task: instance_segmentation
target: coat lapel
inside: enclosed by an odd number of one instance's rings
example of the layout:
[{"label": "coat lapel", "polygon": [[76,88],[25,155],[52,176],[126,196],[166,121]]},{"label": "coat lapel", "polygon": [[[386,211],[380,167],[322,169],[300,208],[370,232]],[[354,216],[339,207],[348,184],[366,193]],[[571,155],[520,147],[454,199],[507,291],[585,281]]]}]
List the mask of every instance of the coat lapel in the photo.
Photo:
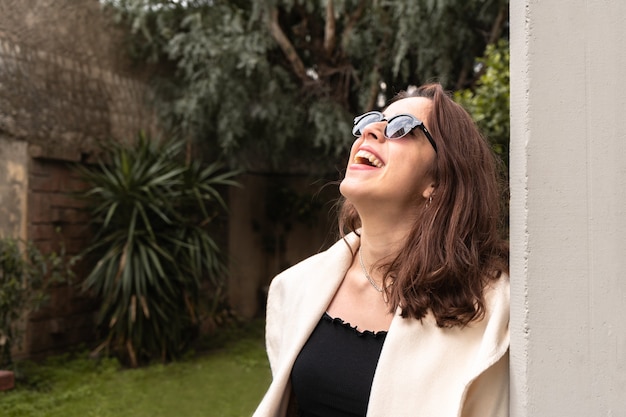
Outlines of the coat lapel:
[{"label": "coat lapel", "polygon": [[275,357],[269,357],[272,363],[273,379],[269,389],[254,416],[282,416],[285,412],[290,391],[289,384],[291,370],[297,356],[329,305],[353,260],[353,254],[358,247],[360,240],[356,234],[352,233],[336,243],[326,251],[309,258],[280,274],[275,278],[270,291],[271,300],[268,300],[268,309],[279,310],[275,313],[280,319],[268,322],[267,333],[278,330],[268,326],[280,326],[281,339],[278,343],[280,348]]}]

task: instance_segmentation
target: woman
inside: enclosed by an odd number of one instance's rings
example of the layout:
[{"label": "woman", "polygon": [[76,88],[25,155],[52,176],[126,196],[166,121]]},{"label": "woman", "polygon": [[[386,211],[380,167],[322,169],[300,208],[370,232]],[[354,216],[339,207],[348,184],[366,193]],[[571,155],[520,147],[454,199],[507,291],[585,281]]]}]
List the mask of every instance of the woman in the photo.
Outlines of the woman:
[{"label": "woman", "polygon": [[268,297],[266,339],[273,380],[254,417],[310,416],[429,417],[487,417],[508,415],[508,381],[509,309],[508,248],[498,233],[500,200],[494,156],[467,113],[447,95],[439,84],[428,84],[409,93],[401,93],[382,113],[371,112],[356,118],[353,133],[356,137],[340,190],[344,198],[339,224],[343,238],[330,248],[290,268],[273,279]]}]

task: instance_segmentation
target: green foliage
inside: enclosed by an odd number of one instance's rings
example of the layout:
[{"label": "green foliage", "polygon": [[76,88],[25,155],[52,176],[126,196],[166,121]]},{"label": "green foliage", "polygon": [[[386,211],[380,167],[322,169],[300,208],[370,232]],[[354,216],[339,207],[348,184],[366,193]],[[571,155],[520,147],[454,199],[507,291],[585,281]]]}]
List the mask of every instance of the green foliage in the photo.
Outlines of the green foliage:
[{"label": "green foliage", "polygon": [[509,43],[505,40],[501,40],[496,44],[488,44],[483,58],[477,60],[482,69],[482,73],[473,89],[467,89],[455,92],[455,100],[461,104],[467,109],[481,129],[490,141],[495,151],[508,166],[508,161],[510,134],[510,124],[509,107],[510,93],[509,86],[510,82],[509,71]]},{"label": "green foliage", "polygon": [[212,288],[214,297],[220,297],[222,285],[223,264],[218,247],[207,228],[225,206],[218,188],[235,184],[232,171],[222,172],[220,164],[214,163],[203,168],[198,162],[185,163],[183,159],[184,142],[178,139],[160,142],[141,136],[133,144],[109,143],[104,151],[103,158],[95,168],[78,168],[89,187],[84,194],[92,213],[97,232],[88,253],[97,256],[98,261],[83,283],[85,288],[101,298],[100,323],[106,330],[106,339],[103,345],[125,353],[133,366],[152,358],[170,359],[181,354],[187,346],[198,323],[198,298],[202,287],[207,284]]},{"label": "green foliage", "polygon": [[0,242],[0,368],[12,365],[11,348],[19,344],[23,330],[20,325],[24,323],[24,313],[36,310],[48,299],[50,286],[68,281],[73,275],[71,269],[74,260],[66,261],[64,253],[43,254],[36,248],[32,242],[23,242],[13,238],[2,238]]},{"label": "green foliage", "polygon": [[418,0],[414,1],[366,0],[280,0],[240,1],[101,0],[113,8],[118,19],[132,30],[131,53],[137,59],[157,64],[161,77],[158,83],[163,120],[213,151],[223,152],[232,164],[254,171],[291,172],[329,172],[352,140],[350,129],[352,115],[375,108],[379,96],[390,96],[403,89],[437,78],[449,88],[464,87],[475,57],[481,54],[489,40],[502,34],[508,5],[507,0]]}]

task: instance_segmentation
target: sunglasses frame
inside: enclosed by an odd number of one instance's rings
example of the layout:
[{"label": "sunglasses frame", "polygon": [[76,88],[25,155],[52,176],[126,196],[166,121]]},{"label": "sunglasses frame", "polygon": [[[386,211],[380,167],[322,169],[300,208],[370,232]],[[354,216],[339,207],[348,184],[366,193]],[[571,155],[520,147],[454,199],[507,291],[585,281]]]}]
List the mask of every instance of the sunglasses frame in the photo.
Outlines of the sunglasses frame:
[{"label": "sunglasses frame", "polygon": [[[391,140],[399,139],[405,136],[418,127],[423,132],[437,154],[437,147],[433,138],[423,122],[412,115],[408,114],[399,114],[387,119],[382,112],[376,111],[370,111],[354,118],[354,126],[351,133],[356,137],[360,137],[362,134],[357,134],[356,129],[357,124],[364,118],[367,116],[374,115],[378,116],[378,120],[369,123],[361,128],[360,130],[372,123],[376,123],[386,121],[387,123],[383,132],[386,139]],[[411,121],[410,128],[404,135],[397,137],[389,137],[387,134],[387,129],[394,119],[400,118],[398,117],[408,117]]]}]

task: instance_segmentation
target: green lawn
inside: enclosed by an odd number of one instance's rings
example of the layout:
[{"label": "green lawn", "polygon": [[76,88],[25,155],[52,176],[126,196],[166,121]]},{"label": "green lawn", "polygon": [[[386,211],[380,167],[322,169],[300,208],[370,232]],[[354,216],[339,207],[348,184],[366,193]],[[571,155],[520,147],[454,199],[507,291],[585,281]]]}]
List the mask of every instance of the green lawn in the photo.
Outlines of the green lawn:
[{"label": "green lawn", "polygon": [[164,365],[154,365],[134,370],[122,369],[115,359],[93,360],[84,354],[72,359],[57,357],[40,364],[23,363],[20,368],[26,378],[15,390],[0,394],[0,416],[5,417],[187,417],[237,417],[250,416],[261,398],[270,381],[270,374],[264,348],[261,324],[256,324],[221,337],[220,346],[177,362]]}]

